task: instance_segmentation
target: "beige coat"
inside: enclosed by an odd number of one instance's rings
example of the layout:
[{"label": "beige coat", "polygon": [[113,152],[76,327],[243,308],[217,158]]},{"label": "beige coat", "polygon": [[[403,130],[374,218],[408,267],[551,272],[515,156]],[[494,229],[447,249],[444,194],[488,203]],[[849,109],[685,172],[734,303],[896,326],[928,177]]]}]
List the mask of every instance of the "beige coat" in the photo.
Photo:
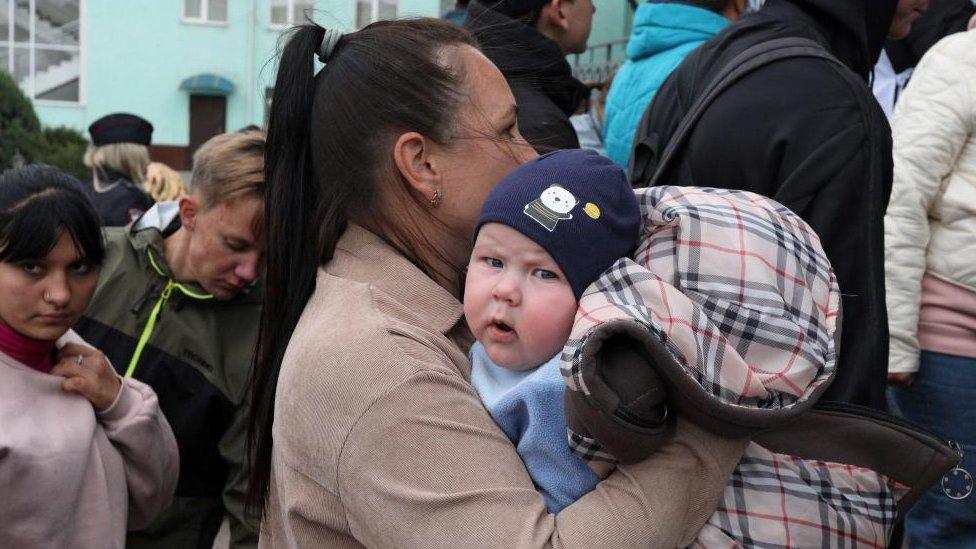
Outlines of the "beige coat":
[{"label": "beige coat", "polygon": [[567,547],[616,549],[683,546],[691,542],[712,512],[746,441],[724,440],[681,422],[674,442],[649,460],[617,469],[593,491],[557,515],[550,515],[510,441],[491,419],[469,382],[470,367],[465,354],[471,337],[462,321],[462,304],[376,236],[353,225],[341,239],[334,259],[318,274],[317,285],[287,348],[277,387],[270,496],[262,525],[262,547],[506,548]]},{"label": "beige coat", "polygon": [[917,329],[921,297],[921,279],[925,273],[976,292],[976,135],[973,130],[976,125],[976,30],[949,36],[931,48],[919,64],[897,106],[892,122],[894,149],[894,182],[885,221],[886,253],[886,284],[890,339],[889,372],[913,372],[918,370],[919,352]]}]

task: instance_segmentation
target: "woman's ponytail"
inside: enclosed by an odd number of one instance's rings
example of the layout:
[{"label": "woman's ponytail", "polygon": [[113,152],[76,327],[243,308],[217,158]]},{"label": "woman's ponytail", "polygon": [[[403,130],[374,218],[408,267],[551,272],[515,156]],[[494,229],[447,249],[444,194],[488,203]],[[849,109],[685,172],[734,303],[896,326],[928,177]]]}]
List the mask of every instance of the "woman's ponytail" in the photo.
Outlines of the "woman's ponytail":
[{"label": "woman's ponytail", "polygon": [[265,159],[266,188],[265,207],[268,247],[267,251],[266,290],[251,382],[251,410],[249,423],[248,452],[250,472],[247,508],[261,514],[268,491],[270,475],[275,390],[283,356],[290,337],[314,288],[318,262],[309,260],[318,255],[317,231],[311,229],[320,198],[310,161],[310,122],[315,91],[314,59],[326,30],[317,25],[309,24],[295,28],[281,54],[271,108]]},{"label": "woman's ponytail", "polygon": [[[267,258],[266,291],[252,379],[248,450],[250,479],[247,502],[249,510],[262,511],[270,484],[272,437],[276,388],[285,349],[314,288],[318,266],[331,260],[348,223],[390,229],[392,213],[380,210],[381,196],[391,196],[389,186],[403,185],[393,173],[389,147],[398,131],[415,131],[443,144],[453,135],[463,98],[460,69],[443,61],[443,48],[475,44],[470,34],[448,21],[429,19],[379,21],[346,36],[312,24],[295,28],[281,54],[271,112],[266,151],[266,180]],[[314,61],[320,54],[327,58],[326,68],[315,76]],[[381,238],[395,230],[375,230]]]}]

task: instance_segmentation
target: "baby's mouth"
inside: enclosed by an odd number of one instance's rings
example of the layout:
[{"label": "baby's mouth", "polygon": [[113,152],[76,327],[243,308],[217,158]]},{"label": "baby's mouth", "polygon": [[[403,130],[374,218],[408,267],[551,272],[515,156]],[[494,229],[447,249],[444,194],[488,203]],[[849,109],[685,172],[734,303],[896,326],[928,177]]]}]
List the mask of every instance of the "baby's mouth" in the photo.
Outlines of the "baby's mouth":
[{"label": "baby's mouth", "polygon": [[510,326],[504,322],[499,320],[495,320],[491,322],[490,326],[498,330],[503,333],[513,333],[514,329]]}]

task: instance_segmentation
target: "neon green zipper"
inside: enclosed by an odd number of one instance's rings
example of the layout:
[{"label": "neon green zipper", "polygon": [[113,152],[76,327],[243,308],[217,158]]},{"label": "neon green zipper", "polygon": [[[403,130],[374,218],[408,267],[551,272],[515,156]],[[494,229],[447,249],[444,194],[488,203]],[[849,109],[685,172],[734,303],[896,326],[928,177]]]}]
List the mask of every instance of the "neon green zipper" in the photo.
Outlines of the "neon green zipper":
[{"label": "neon green zipper", "polygon": [[130,378],[134,373],[142,353],[152,334],[161,309],[169,299],[174,289],[191,298],[199,300],[208,300],[213,299],[213,295],[194,292],[165,274],[156,262],[151,250],[147,247],[147,253],[150,265],[161,276],[166,277],[167,281],[159,297],[154,305],[147,322],[141,333],[136,347],[125,373],[125,378]]}]

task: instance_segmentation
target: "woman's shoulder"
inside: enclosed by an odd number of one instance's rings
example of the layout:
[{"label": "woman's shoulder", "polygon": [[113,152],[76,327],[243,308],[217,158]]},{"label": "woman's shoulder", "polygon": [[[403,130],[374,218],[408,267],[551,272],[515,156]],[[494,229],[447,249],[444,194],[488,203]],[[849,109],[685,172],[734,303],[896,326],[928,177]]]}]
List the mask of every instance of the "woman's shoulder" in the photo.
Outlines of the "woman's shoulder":
[{"label": "woman's shoulder", "polygon": [[439,368],[444,358],[451,362],[445,355],[444,343],[451,343],[440,330],[437,321],[412,308],[376,285],[334,275],[320,269],[317,278],[316,288],[306,305],[289,345],[289,349],[301,350],[300,356],[316,360],[327,359],[331,361],[340,360],[347,355],[358,360],[409,359],[400,361],[405,374],[420,368]]},{"label": "woman's shoulder", "polygon": [[[283,455],[291,467],[301,470],[304,464],[316,463],[315,468],[338,459],[339,445],[361,416],[378,400],[419,373],[426,371],[464,381],[462,371],[467,368],[465,355],[443,335],[413,320],[381,291],[369,284],[334,276],[320,270],[316,287],[291,338],[283,360],[277,391],[276,426],[289,426],[274,434],[276,442],[282,442]],[[328,418],[327,421],[309,421],[310,417]],[[318,455],[306,455],[306,449]]]}]

